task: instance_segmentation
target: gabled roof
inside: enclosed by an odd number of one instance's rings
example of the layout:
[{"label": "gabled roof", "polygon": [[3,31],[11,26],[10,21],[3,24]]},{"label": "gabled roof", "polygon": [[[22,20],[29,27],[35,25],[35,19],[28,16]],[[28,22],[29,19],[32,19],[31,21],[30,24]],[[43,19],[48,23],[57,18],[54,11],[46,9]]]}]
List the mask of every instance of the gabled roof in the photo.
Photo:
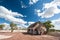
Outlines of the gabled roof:
[{"label": "gabled roof", "polygon": [[37,23],[38,24],[43,26],[43,23],[42,23],[39,21],[35,23],[30,25],[28,28],[32,28],[36,27]]}]

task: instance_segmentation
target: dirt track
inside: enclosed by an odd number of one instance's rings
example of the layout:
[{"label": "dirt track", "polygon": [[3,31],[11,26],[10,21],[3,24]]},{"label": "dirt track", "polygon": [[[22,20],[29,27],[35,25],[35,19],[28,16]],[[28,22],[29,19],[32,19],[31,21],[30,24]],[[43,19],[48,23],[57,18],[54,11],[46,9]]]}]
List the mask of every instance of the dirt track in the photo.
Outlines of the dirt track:
[{"label": "dirt track", "polygon": [[31,35],[24,33],[16,32],[12,33],[8,32],[8,33],[3,32],[5,33],[0,33],[2,35],[14,35],[10,38],[4,39],[1,40],[59,40],[59,38],[55,36],[45,35]]}]

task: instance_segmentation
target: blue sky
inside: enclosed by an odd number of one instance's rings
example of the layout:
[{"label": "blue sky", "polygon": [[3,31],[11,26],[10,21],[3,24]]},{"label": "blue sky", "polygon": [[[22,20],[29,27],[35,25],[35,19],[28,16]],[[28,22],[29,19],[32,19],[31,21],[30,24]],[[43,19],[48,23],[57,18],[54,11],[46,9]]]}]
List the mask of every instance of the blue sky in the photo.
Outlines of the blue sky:
[{"label": "blue sky", "polygon": [[[32,24],[33,23],[38,21],[41,21],[42,22],[46,21],[46,20],[51,20],[53,25],[54,24],[55,25],[55,29],[60,29],[60,27],[59,27],[60,25],[59,24],[60,24],[60,0],[0,0],[0,22],[2,25],[4,22],[5,24],[9,24],[10,22],[14,22],[14,23],[19,24],[20,27],[22,25],[22,26],[27,26],[28,27],[28,25]],[[58,25],[59,25],[59,26]]]}]

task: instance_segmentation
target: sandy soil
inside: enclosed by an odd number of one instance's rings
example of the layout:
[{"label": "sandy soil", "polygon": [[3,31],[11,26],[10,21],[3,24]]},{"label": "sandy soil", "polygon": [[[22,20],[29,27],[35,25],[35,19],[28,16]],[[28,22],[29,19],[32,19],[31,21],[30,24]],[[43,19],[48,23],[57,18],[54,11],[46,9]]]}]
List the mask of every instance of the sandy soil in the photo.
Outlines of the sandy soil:
[{"label": "sandy soil", "polygon": [[[1,39],[0,40],[60,40],[59,38],[60,38],[59,36],[55,36],[47,35],[31,35],[26,33],[16,32],[10,33],[12,32],[0,32],[0,35],[4,35],[9,36],[13,35],[13,36],[9,38]],[[59,33],[59,35],[60,35],[60,34]]]},{"label": "sandy soil", "polygon": [[12,37],[12,36],[0,35],[0,39],[3,39]]}]

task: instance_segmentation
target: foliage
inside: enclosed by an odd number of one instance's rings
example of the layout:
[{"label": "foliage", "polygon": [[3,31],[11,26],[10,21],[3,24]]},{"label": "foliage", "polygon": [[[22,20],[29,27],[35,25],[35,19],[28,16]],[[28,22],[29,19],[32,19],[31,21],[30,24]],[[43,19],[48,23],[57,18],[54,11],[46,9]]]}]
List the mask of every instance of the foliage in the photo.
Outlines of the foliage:
[{"label": "foliage", "polygon": [[0,30],[4,28],[3,27],[6,25],[2,24],[0,26]]},{"label": "foliage", "polygon": [[14,29],[15,31],[17,29],[17,25],[12,22],[10,23],[11,31],[12,33]]},{"label": "foliage", "polygon": [[50,23],[53,23],[49,20],[43,23],[45,26],[47,30],[47,32],[48,32],[50,28],[54,27],[54,25]]},{"label": "foliage", "polygon": [[55,29],[49,29],[49,32],[55,32]]},{"label": "foliage", "polygon": [[56,32],[60,32],[60,30],[55,30]]}]

